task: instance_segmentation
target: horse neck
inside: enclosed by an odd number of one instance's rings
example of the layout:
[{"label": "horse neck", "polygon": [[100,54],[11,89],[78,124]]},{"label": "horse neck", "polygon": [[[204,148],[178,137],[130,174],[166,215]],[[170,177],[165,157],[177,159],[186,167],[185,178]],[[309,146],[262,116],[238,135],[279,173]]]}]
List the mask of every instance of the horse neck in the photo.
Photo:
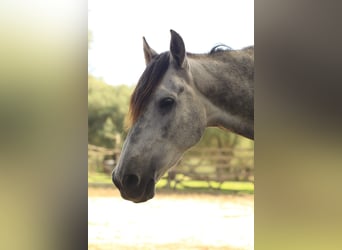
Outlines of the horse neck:
[{"label": "horse neck", "polygon": [[252,55],[232,51],[224,53],[232,53],[226,57],[221,56],[193,57],[189,57],[189,62],[191,74],[193,78],[194,86],[206,109],[207,117],[207,126],[214,126],[223,127],[236,133],[251,139],[254,139],[254,97],[253,99],[254,92],[253,83],[254,69],[253,65],[254,61]]}]

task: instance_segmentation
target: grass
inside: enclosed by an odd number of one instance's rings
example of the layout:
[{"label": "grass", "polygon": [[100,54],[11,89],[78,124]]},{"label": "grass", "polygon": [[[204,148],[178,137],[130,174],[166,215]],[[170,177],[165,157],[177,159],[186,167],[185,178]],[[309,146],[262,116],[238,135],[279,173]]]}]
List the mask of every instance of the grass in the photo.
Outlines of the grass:
[{"label": "grass", "polygon": [[[250,182],[244,182],[230,181],[224,182],[220,187],[218,182],[211,181],[210,184],[206,181],[189,180],[185,180],[178,184],[174,190],[182,192],[195,192],[214,193],[218,192],[228,194],[254,194],[254,184]],[[166,180],[162,179],[157,184],[157,189],[162,190],[168,189]],[[170,186],[173,188],[176,182],[172,181]]]},{"label": "grass", "polygon": [[[176,191],[183,192],[195,192],[212,193],[216,193],[218,192],[228,194],[254,194],[254,184],[250,182],[246,182],[230,181],[225,182],[221,185],[220,189],[216,189],[219,187],[219,183],[215,182],[210,182],[210,187],[208,182],[204,181],[188,180],[183,180],[182,182],[177,184],[174,189],[175,181],[171,181],[171,189]],[[106,174],[100,173],[88,173],[88,184],[104,184],[113,185],[112,183],[111,176]],[[171,190],[167,186],[167,180],[161,179],[156,186],[158,190],[168,191]]]},{"label": "grass", "polygon": [[88,183],[104,183],[104,184],[108,183],[108,184],[112,183],[112,181],[111,176],[103,173],[99,173],[95,172],[89,173],[88,171]]}]

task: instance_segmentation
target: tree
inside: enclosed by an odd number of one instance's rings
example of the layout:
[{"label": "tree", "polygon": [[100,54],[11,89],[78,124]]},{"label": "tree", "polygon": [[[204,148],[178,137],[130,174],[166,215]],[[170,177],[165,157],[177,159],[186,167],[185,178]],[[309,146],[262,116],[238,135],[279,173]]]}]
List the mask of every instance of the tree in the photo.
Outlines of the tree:
[{"label": "tree", "polygon": [[124,125],[125,116],[128,112],[128,108],[130,95],[133,89],[125,85],[115,86],[110,86],[103,81],[92,76],[88,76],[88,143],[111,148],[116,147],[114,138],[117,138],[119,134],[121,137],[125,134]]}]

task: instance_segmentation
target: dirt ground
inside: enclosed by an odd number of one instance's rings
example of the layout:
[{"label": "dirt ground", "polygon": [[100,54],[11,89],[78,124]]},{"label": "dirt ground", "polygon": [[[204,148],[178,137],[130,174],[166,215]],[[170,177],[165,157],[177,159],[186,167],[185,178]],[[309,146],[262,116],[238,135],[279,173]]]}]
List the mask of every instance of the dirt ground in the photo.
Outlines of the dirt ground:
[{"label": "dirt ground", "polygon": [[120,250],[151,250],[155,249],[168,250],[182,249],[187,250],[241,250],[254,250],[254,195],[233,196],[229,195],[187,194],[159,193],[150,201],[138,204],[123,200],[115,189],[95,188],[89,188],[88,193],[88,250],[107,250],[111,249]]}]

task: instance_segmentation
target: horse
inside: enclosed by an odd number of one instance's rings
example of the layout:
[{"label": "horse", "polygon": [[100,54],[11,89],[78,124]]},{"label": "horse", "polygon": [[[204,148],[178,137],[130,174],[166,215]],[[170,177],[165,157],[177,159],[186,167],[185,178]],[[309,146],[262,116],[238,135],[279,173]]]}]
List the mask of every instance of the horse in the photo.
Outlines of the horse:
[{"label": "horse", "polygon": [[120,192],[122,198],[136,203],[143,202],[153,198],[155,194],[155,184],[169,169],[178,163],[184,152],[200,141],[206,127],[218,127],[223,128],[250,139],[254,140],[254,46],[247,47],[240,50],[224,49],[215,46],[208,54],[195,54],[186,52],[184,41],[177,32],[170,30],[171,34],[170,50],[159,54],[151,48],[143,36],[143,48],[146,66],[131,96],[129,110],[130,128],[126,137],[118,163],[111,174],[113,182]]}]

